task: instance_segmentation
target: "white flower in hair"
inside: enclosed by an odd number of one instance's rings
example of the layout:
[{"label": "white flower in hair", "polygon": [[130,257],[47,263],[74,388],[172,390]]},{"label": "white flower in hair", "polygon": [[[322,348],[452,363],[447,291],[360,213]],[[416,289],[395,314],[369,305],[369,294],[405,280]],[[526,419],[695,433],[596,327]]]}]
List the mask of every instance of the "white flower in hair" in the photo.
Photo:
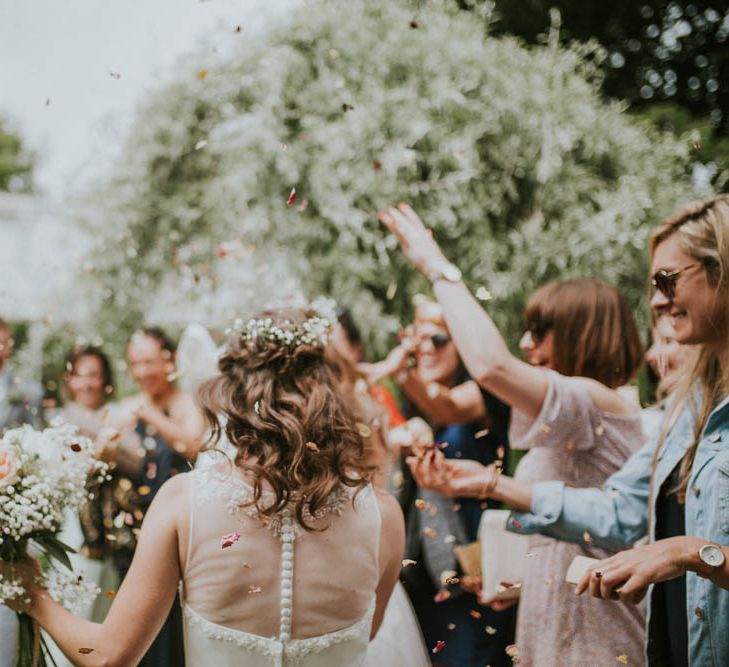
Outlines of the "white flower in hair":
[{"label": "white flower in hair", "polygon": [[246,321],[237,318],[227,333],[239,335],[244,342],[259,343],[272,343],[289,347],[296,347],[302,345],[308,345],[318,347],[325,347],[328,342],[332,327],[331,321],[325,317],[313,316],[299,324],[286,320],[276,326],[271,318],[252,318]]}]

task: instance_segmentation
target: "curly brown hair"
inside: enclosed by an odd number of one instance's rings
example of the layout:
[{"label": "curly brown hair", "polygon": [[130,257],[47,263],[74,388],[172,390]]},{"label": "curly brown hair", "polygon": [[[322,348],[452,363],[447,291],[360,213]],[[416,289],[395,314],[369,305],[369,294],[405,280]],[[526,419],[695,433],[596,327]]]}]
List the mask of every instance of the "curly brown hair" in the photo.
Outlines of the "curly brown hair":
[{"label": "curly brown hair", "polygon": [[[223,430],[228,440],[237,450],[235,464],[252,478],[254,491],[252,503],[264,517],[274,515],[293,502],[297,521],[307,530],[315,530],[307,521],[305,515],[316,516],[333,492],[342,485],[360,490],[370,481],[374,469],[366,463],[363,426],[358,423],[354,406],[339,390],[339,378],[325,358],[325,347],[320,345],[288,344],[257,339],[247,341],[234,332],[218,364],[220,374],[204,383],[198,391],[198,399],[211,429],[211,435],[206,447],[211,448],[220,440]],[[281,309],[265,311],[253,316],[257,319],[271,318],[273,326],[285,326],[287,322],[297,327],[318,314],[311,310]],[[275,502],[260,505],[265,483],[275,494]]]}]

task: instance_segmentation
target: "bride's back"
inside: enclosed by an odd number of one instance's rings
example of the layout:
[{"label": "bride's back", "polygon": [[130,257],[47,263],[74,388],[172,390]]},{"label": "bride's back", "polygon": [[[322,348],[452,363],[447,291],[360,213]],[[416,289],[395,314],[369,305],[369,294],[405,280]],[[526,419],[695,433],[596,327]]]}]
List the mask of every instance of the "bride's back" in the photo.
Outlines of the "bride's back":
[{"label": "bride's back", "polygon": [[[239,322],[219,363],[220,375],[204,384],[198,394],[216,440],[227,439],[232,460],[189,474],[189,519],[181,531],[183,578],[187,662],[191,665],[358,665],[364,658],[375,612],[379,619],[397,575],[401,554],[390,548],[389,542],[401,543],[401,518],[385,508],[382,520],[370,481],[373,470],[367,465],[363,439],[368,427],[357,421],[355,406],[348,400],[325,356],[329,323],[312,311],[270,311],[245,322]],[[398,538],[382,541],[389,551],[379,566],[381,524],[399,527]]]},{"label": "bride's back", "polygon": [[[380,518],[372,486],[365,487],[355,497],[352,489],[341,489],[333,494],[330,503],[324,507],[320,518],[312,521],[316,531],[303,530],[295,521],[286,522],[286,513],[275,515],[265,523],[258,517],[254,507],[241,507],[252,498],[252,489],[235,470],[224,464],[190,473],[190,513],[189,538],[183,576],[185,606],[188,618],[201,617],[216,625],[264,637],[278,637],[287,630],[281,628],[282,610],[286,599],[291,600],[290,639],[299,639],[324,635],[352,625],[369,615],[379,577],[378,556]],[[287,588],[286,572],[292,572],[291,589]],[[262,502],[270,500],[267,493]]]}]

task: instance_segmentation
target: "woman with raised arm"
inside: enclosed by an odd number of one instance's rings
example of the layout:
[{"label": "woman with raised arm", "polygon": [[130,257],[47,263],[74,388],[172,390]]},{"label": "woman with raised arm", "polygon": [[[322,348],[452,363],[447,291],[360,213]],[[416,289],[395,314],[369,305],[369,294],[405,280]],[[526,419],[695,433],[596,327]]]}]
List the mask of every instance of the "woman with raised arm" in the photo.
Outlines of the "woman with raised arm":
[{"label": "woman with raised arm", "polygon": [[[597,597],[618,597],[625,602],[640,602],[649,592],[650,608],[646,654],[650,667],[681,667],[691,665],[723,667],[729,663],[729,635],[725,630],[729,611],[729,427],[729,317],[729,196],[723,195],[690,204],[658,226],[651,237],[650,248],[653,295],[650,307],[671,317],[678,343],[696,346],[669,404],[661,431],[600,488],[578,489],[557,481],[530,484],[507,478],[486,467],[450,467],[451,461],[427,473],[437,488],[459,494],[500,498],[529,513],[515,516],[511,528],[538,532],[565,540],[580,541],[587,532],[595,545],[625,550],[591,567],[577,587],[578,594],[588,589]],[[647,534],[651,544],[628,549]]]},{"label": "woman with raised arm", "polygon": [[337,390],[337,383],[324,357],[330,324],[309,310],[267,311],[247,321],[237,321],[227,348],[219,362],[220,375],[201,386],[200,399],[215,439],[223,428],[236,458],[170,479],[160,490],[146,515],[131,568],[103,625],[76,619],[33,583],[33,566],[25,568],[31,603],[23,610],[33,616],[77,665],[136,665],[166,618],[181,580],[186,665],[223,667],[285,665],[328,667],[362,664],[370,637],[377,631],[400,568],[404,538],[402,516],[395,500],[372,489],[370,468],[363,463],[364,446],[354,415]]},{"label": "woman with raised arm", "polygon": [[[599,485],[641,446],[643,437],[638,407],[616,390],[632,378],[641,363],[642,351],[635,321],[624,297],[608,284],[590,279],[559,281],[544,286],[531,297],[525,311],[525,331],[520,343],[528,363],[512,355],[494,323],[461,281],[460,271],[446,260],[432,236],[409,206],[403,205],[380,212],[380,218],[399,239],[406,255],[432,282],[452,338],[471,378],[512,408],[511,445],[530,449],[517,468],[516,477],[521,480],[560,479],[572,486]],[[578,546],[539,536],[529,537],[529,568],[524,572],[517,620],[516,643],[520,665],[609,665],[622,653],[639,654],[643,643],[643,617],[641,609],[614,606],[598,608],[575,596],[561,583],[563,574],[576,554],[602,558],[609,555],[590,544],[589,536]],[[426,461],[410,465],[420,485],[457,497],[447,486],[440,488],[418,469],[431,470]],[[456,469],[493,470],[477,462],[448,459]],[[479,497],[484,489],[470,490],[462,495]]]}]

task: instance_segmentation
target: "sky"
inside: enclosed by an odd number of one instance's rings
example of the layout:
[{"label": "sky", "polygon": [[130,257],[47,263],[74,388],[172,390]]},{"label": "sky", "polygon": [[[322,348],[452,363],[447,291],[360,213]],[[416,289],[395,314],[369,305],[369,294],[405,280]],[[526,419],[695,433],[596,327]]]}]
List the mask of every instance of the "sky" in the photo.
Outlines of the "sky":
[{"label": "sky", "polygon": [[288,11],[303,0],[0,0],[0,116],[10,120],[10,127],[19,132],[36,156],[35,182],[41,191],[56,200],[82,190],[85,183],[108,169],[128,130],[135,109],[146,94],[175,76],[175,65],[185,53],[199,52],[206,68],[229,51],[235,40],[247,39],[283,19]]}]

